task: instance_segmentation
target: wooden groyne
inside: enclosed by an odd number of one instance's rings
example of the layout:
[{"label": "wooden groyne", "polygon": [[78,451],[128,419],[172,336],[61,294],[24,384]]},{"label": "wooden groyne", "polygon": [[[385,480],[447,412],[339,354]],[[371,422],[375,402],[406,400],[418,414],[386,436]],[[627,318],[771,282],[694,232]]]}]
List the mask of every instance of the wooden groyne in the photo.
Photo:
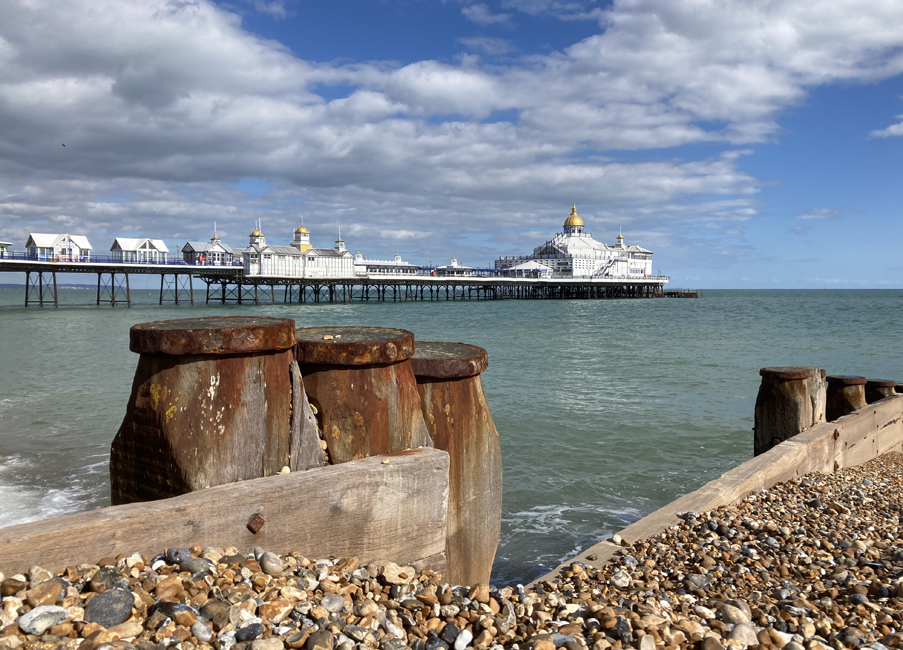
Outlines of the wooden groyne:
[{"label": "wooden groyne", "polygon": [[[420,377],[414,377],[415,341],[411,331],[382,328],[348,327],[296,329],[292,320],[239,316],[150,322],[132,327],[129,348],[140,355],[125,417],[111,447],[110,470],[113,507],[0,530],[0,571],[22,571],[35,563],[50,568],[121,553],[153,553],[172,545],[263,546],[274,552],[296,551],[315,557],[342,555],[375,562],[399,561],[449,574],[461,582],[488,583],[498,541],[501,518],[501,458],[498,439],[478,376],[489,361],[485,349],[459,344],[426,344],[418,360]],[[464,351],[480,361],[462,370],[468,359],[431,358],[447,349]],[[426,379],[438,368],[441,378]]]},{"label": "wooden groyne", "polygon": [[[703,512],[734,503],[749,495],[769,488],[779,483],[814,472],[829,473],[859,465],[890,452],[903,452],[903,394],[893,394],[868,404],[863,399],[859,408],[841,414],[831,413],[834,419],[826,418],[825,408],[831,397],[830,383],[826,398],[824,383],[811,378],[824,376],[818,368],[785,367],[762,369],[763,380],[756,406],[756,456],[698,489],[675,500],[562,563],[558,568],[534,581],[533,585],[552,579],[573,563],[600,568],[621,552],[623,547],[659,534],[681,522],[681,515],[690,512]],[[852,385],[862,389],[867,381],[857,379],[853,382],[840,382],[841,387]],[[769,424],[769,419],[759,415],[770,412],[770,430],[766,432],[761,429]],[[772,389],[776,382],[786,386],[776,392]],[[851,402],[859,406],[858,393]],[[767,449],[760,441],[768,439]],[[786,382],[795,382],[795,386],[787,386]]]}]

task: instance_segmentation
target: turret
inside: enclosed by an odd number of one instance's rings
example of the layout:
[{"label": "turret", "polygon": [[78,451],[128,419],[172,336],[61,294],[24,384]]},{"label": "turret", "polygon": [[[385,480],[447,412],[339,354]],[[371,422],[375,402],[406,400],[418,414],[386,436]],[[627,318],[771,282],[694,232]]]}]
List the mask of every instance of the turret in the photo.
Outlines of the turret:
[{"label": "turret", "polygon": [[339,234],[338,238],[335,242],[335,251],[339,253],[344,253],[346,250],[345,244],[341,237],[341,232],[339,227]]},{"label": "turret", "polygon": [[294,236],[292,246],[301,252],[305,252],[312,249],[310,242],[310,233],[304,226],[302,217],[300,226],[294,231]]},{"label": "turret", "polygon": [[260,228],[262,228],[258,219],[257,228],[249,235],[249,246],[266,247],[266,242],[265,237]]},{"label": "turret", "polygon": [[564,233],[568,235],[580,235],[584,233],[584,223],[581,217],[577,213],[575,203],[571,213],[564,223]]}]

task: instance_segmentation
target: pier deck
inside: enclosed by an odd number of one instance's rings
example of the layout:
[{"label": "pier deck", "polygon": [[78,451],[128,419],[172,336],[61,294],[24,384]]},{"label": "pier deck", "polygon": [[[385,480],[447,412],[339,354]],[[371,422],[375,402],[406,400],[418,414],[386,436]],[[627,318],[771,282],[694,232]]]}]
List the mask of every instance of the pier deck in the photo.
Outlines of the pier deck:
[{"label": "pier deck", "polygon": [[667,297],[664,287],[669,277],[623,278],[555,278],[547,279],[497,276],[454,276],[366,277],[327,279],[272,276],[245,276],[241,266],[192,265],[181,262],[170,262],[165,264],[112,262],[108,261],[70,262],[2,258],[0,262],[0,272],[23,272],[26,277],[25,306],[58,306],[57,274],[97,274],[97,304],[131,305],[129,274],[160,275],[159,304],[195,304],[202,301],[195,290],[193,278],[204,282],[203,302],[207,304],[340,303],[357,302],[457,301],[523,299],[602,299]]}]

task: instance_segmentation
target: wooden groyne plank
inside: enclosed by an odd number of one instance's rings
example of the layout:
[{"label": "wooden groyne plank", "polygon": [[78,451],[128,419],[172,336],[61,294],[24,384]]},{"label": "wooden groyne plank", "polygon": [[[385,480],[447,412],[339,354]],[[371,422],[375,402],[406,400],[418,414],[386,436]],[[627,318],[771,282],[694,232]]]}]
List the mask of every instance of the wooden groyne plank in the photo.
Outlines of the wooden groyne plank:
[{"label": "wooden groyne plank", "polygon": [[[702,512],[733,503],[753,493],[769,488],[778,483],[813,472],[831,473],[837,470],[858,465],[890,451],[903,451],[903,395],[898,394],[874,403],[832,422],[818,424],[714,479],[697,490],[682,496],[620,531],[616,534],[628,544],[657,535],[680,521],[678,515],[691,511]],[[607,540],[596,544],[563,563],[558,568],[534,581],[534,585],[555,576],[565,567],[574,562],[600,568],[617,553],[621,546]]]},{"label": "wooden groyne plank", "polygon": [[[151,556],[171,546],[234,546],[245,553],[257,546],[276,553],[296,551],[313,558],[357,556],[362,562],[397,562],[442,571],[445,567],[445,556],[449,455],[437,449],[423,448],[311,470],[223,485],[163,500],[116,506],[0,529],[0,570],[9,575],[25,571],[36,564],[56,573],[71,565],[137,551]],[[247,524],[257,514],[266,522],[255,535]]]}]

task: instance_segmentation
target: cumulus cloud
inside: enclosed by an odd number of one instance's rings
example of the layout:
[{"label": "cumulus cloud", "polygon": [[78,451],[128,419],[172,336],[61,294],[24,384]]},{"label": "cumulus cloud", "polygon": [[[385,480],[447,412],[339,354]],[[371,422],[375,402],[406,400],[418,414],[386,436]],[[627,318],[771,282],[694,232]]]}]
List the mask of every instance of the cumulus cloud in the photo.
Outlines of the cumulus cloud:
[{"label": "cumulus cloud", "polygon": [[[483,255],[526,247],[529,233],[555,231],[573,199],[597,230],[621,223],[661,243],[699,225],[741,222],[756,216],[759,181],[741,170],[742,147],[776,138],[780,112],[801,101],[811,87],[837,82],[870,82],[903,71],[903,5],[875,0],[822,0],[723,2],[688,0],[617,0],[603,11],[591,2],[505,0],[504,11],[576,13],[599,10],[600,32],[558,52],[483,65],[473,55],[456,62],[420,61],[405,65],[380,62],[337,64],[301,60],[281,44],[244,31],[238,16],[205,0],[75,0],[62,4],[48,0],[9,0],[0,6],[0,232],[8,239],[61,223],[106,237],[126,231],[182,238],[207,236],[214,220],[239,244],[256,217],[285,238],[300,213],[327,238],[338,223],[377,249],[411,242],[414,250],[432,256],[458,245]],[[702,142],[720,144],[726,152],[701,159],[661,159],[661,149]],[[503,53],[504,40],[475,37],[460,42],[487,53]],[[267,178],[270,190],[255,196],[232,187],[244,178]],[[470,20],[502,21],[486,4],[470,4]],[[327,85],[352,89],[329,102],[317,90]],[[657,150],[655,159],[620,151]],[[478,233],[485,243],[475,248],[467,234]]]}]

